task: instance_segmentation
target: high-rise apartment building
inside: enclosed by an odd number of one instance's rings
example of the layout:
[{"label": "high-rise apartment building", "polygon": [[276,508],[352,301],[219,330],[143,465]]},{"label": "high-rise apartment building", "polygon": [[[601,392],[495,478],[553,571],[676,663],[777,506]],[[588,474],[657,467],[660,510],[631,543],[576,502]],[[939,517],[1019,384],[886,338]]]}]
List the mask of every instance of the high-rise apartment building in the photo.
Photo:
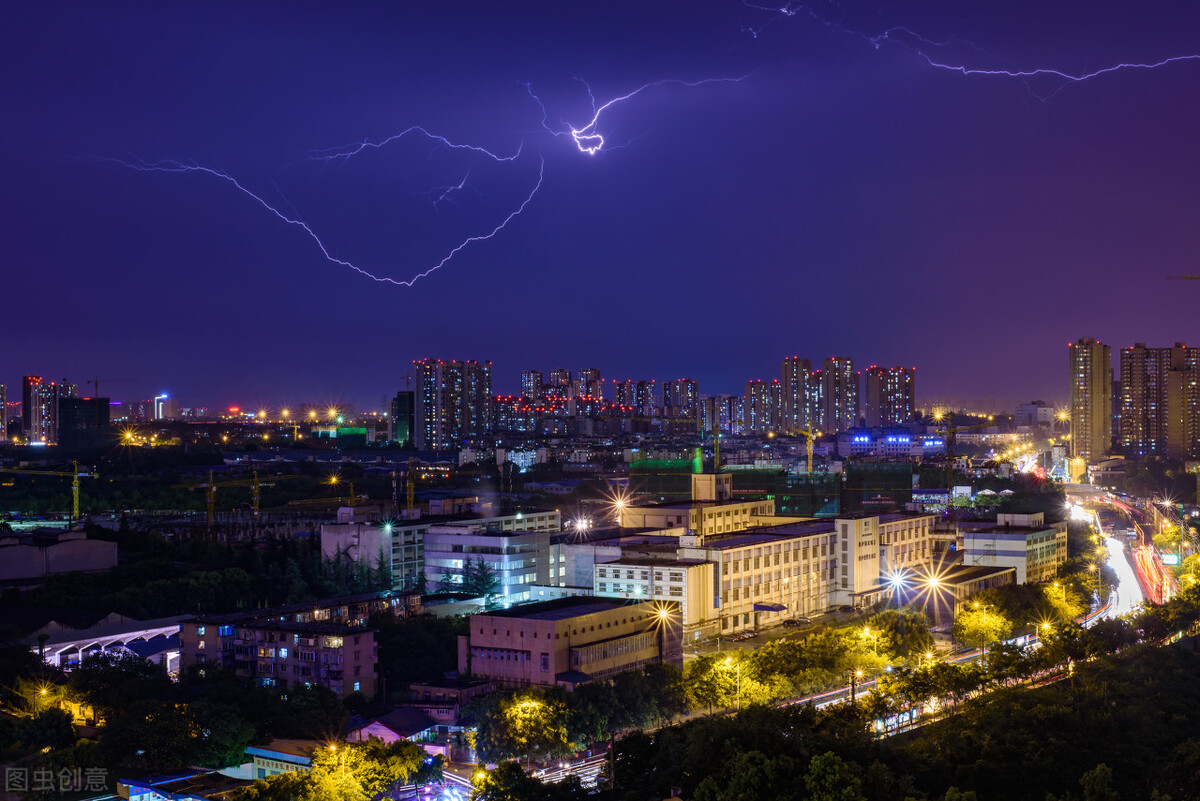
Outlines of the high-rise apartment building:
[{"label": "high-rise apartment building", "polygon": [[1111,398],[1112,376],[1110,347],[1090,338],[1082,338],[1077,342],[1069,345],[1069,366],[1071,387],[1072,455],[1091,461],[1097,460],[1109,450],[1111,443]]},{"label": "high-rise apartment building", "polygon": [[7,442],[8,417],[7,398],[7,388],[5,384],[0,384],[0,442]]},{"label": "high-rise apartment building", "polygon": [[700,411],[700,399],[697,381],[686,378],[682,378],[664,382],[663,393],[663,404],[664,416],[670,418],[699,420],[701,416]]},{"label": "high-rise apartment building", "polygon": [[490,431],[492,416],[492,362],[450,361],[427,359],[414,362],[417,380],[416,399],[416,422],[415,443],[419,449],[442,449],[459,447],[466,441],[483,437]]},{"label": "high-rise apartment building", "polygon": [[744,433],[754,435],[779,431],[781,427],[783,402],[783,390],[781,382],[777,379],[769,382],[754,380],[747,384],[744,405]]},{"label": "high-rise apartment building", "polygon": [[712,432],[715,425],[722,434],[733,434],[733,425],[738,416],[738,397],[727,394],[720,394],[714,396],[702,398],[701,404],[702,414],[702,431],[707,434]]},{"label": "high-rise apartment building", "polygon": [[894,425],[907,421],[915,411],[915,369],[903,367],[886,368],[873,365],[864,371],[863,389],[864,399],[864,415],[867,426],[872,427]]},{"label": "high-rise apartment building", "polygon": [[64,380],[62,383],[46,382],[41,376],[25,376],[23,380],[22,411],[22,423],[23,433],[27,441],[52,444],[58,442],[59,401],[64,398],[74,398],[78,396],[77,387]]},{"label": "high-rise apartment building", "polygon": [[566,369],[556,369],[549,372],[549,379],[546,385],[546,392],[557,397],[565,398],[570,395],[573,383],[572,372]]},{"label": "high-rise apartment building", "polygon": [[579,371],[576,386],[576,395],[579,396],[601,399],[604,397],[603,383],[600,371],[594,368],[584,368]]},{"label": "high-rise apartment building", "polygon": [[820,421],[811,417],[808,399],[812,391],[809,384],[813,382],[813,373],[810,360],[796,356],[784,358],[782,365],[782,428],[789,433],[803,429],[810,424],[815,428],[820,428]]},{"label": "high-rise apartment building", "polygon": [[99,447],[108,443],[110,435],[110,404],[108,398],[92,398],[60,397],[58,401],[58,421],[56,429],[56,443],[67,448],[88,448]]},{"label": "high-rise apartment building", "polygon": [[807,424],[811,424],[814,429],[820,430],[825,428],[824,409],[824,370],[814,370],[809,374],[804,401],[804,413]]},{"label": "high-rise apartment building", "polygon": [[831,433],[846,430],[857,425],[859,421],[859,374],[855,372],[852,358],[836,356],[825,358],[822,371],[822,387],[824,411],[821,428]]},{"label": "high-rise apartment building", "polygon": [[1200,350],[1179,342],[1169,348],[1148,348],[1141,342],[1120,351],[1120,413],[1119,444],[1130,456],[1161,455],[1176,458],[1195,457],[1200,451]]},{"label": "high-rise apartment building", "polygon": [[656,396],[655,381],[637,381],[634,388],[634,405],[637,415],[645,417],[649,417],[654,416],[656,408]]},{"label": "high-rise apartment building", "polygon": [[542,372],[537,370],[524,370],[521,375],[521,396],[528,401],[534,402],[540,400],[542,396],[544,383],[544,376]]}]

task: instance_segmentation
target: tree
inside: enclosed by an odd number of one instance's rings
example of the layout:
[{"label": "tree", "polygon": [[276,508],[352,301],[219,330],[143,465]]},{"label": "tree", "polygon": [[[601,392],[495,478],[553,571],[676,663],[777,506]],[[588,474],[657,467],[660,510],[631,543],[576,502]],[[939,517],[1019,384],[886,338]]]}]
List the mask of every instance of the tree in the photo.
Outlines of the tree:
[{"label": "tree", "polygon": [[494,694],[486,702],[478,717],[475,746],[482,760],[497,763],[507,759],[523,758],[540,759],[565,755],[574,752],[574,747],[568,736],[568,713],[561,691],[527,692],[510,695]]},{"label": "tree", "polygon": [[988,643],[1003,640],[1009,637],[1012,631],[1012,622],[1001,613],[982,605],[977,607],[973,606],[966,607],[959,612],[955,619],[952,630],[953,636],[962,642],[984,648]]},{"label": "tree", "polygon": [[254,726],[240,714],[236,708],[200,700],[188,706],[187,710],[194,736],[191,761],[202,766],[220,768],[241,764],[245,751],[255,733]]},{"label": "tree", "polygon": [[165,669],[132,652],[124,651],[101,651],[87,657],[69,674],[69,686],[75,693],[105,716],[117,713],[137,700],[164,696],[170,691],[171,683]]},{"label": "tree", "polygon": [[803,781],[810,801],[866,801],[861,789],[861,780],[851,772],[849,766],[839,757],[832,752],[826,752],[812,758]]},{"label": "tree", "polygon": [[779,801],[797,801],[801,798],[799,777],[794,760],[786,755],[769,757],[759,751],[737,753],[729,767],[729,777],[724,783],[715,775],[710,775],[698,785],[695,796],[696,801],[742,801],[746,799],[773,799]]},{"label": "tree", "polygon": [[889,609],[874,616],[867,621],[867,627],[879,636],[879,649],[896,658],[909,658],[916,654],[921,654],[934,650],[935,640],[929,630],[929,620],[923,611],[911,610]]},{"label": "tree", "polygon": [[70,714],[64,710],[51,706],[28,718],[20,719],[17,728],[17,737],[28,749],[39,750],[43,748],[56,749],[68,747],[75,743],[76,737]]}]

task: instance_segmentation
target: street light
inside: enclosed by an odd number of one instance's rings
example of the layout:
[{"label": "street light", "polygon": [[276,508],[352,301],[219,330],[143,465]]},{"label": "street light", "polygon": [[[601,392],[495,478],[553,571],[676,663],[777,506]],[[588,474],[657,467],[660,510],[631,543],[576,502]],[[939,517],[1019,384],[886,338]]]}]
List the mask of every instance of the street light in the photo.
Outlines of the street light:
[{"label": "street light", "polygon": [[874,655],[878,656],[877,647],[878,637],[878,633],[872,634],[871,629],[868,627],[864,626],[863,630],[863,634],[868,637],[873,637],[872,644],[873,642],[873,651]]},{"label": "street light", "polygon": [[[346,753],[344,748],[341,753],[341,776],[344,780],[345,776],[345,761]],[[337,752],[338,748],[336,744],[330,744],[328,747],[331,752]]]},{"label": "street light", "polygon": [[857,685],[864,675],[862,669],[856,669],[852,671],[848,671],[850,679],[851,691],[851,695],[850,700],[853,705],[856,701],[856,691]]}]

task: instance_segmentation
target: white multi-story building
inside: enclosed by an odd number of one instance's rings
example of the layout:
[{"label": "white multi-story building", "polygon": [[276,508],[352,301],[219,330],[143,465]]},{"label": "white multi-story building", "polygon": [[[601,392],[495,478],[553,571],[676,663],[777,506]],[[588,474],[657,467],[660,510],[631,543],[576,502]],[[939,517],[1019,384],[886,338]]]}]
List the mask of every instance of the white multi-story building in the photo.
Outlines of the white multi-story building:
[{"label": "white multi-story building", "polygon": [[966,531],[963,535],[964,564],[971,566],[991,566],[1012,567],[1016,568],[1016,583],[1021,584],[1053,580],[1059,567],[1067,559],[1067,522],[1046,524],[1042,513],[1029,514],[999,514],[995,526]]},{"label": "white multi-story building", "polygon": [[427,585],[431,588],[442,585],[462,585],[471,563],[485,563],[499,581],[494,595],[500,604],[509,605],[534,600],[533,585],[551,584],[551,569],[557,574],[560,568],[550,562],[550,533],[546,531],[507,531],[498,526],[490,527],[478,520],[429,526],[424,538],[424,573]]},{"label": "white multi-story building", "polygon": [[[425,538],[431,526],[448,523],[444,518],[427,517],[411,521],[352,522],[324,525],[321,529],[322,557],[328,559],[346,559],[353,563],[365,562],[369,567],[377,569],[381,563],[391,567],[393,584],[396,589],[411,589],[416,586],[419,577],[423,572],[431,583],[440,579],[440,573],[432,577],[425,569]],[[555,532],[561,530],[561,516],[557,510],[523,513],[463,521],[488,530],[507,532],[523,531],[536,532]]]}]

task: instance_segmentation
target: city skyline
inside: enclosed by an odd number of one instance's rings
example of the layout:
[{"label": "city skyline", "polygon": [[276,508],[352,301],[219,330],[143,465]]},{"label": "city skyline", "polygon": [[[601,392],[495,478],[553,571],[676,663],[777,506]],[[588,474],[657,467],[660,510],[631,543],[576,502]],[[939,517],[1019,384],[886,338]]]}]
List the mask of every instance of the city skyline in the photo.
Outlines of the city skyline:
[{"label": "city skyline", "polygon": [[[6,263],[20,267],[6,318],[22,337],[22,369],[48,376],[110,375],[206,402],[302,397],[311,386],[362,406],[390,393],[414,358],[486,358],[516,373],[537,338],[537,362],[595,366],[608,375],[690,376],[713,392],[734,392],[750,378],[773,376],[780,353],[852,353],[880,364],[916,364],[926,396],[1064,397],[1061,344],[1087,335],[1106,342],[1176,342],[1198,286],[1165,278],[1192,270],[1197,241],[1189,225],[1200,119],[1190,90],[1200,65],[1188,56],[1199,9],[1174,7],[1129,14],[1092,7],[1081,14],[1016,3],[967,9],[846,7],[836,19],[716,2],[697,5],[685,19],[666,7],[610,5],[601,19],[547,4],[510,9],[363,8],[336,15],[295,13],[280,27],[275,12],[216,4],[204,8],[80,9],[52,21],[33,6],[13,13],[4,48],[26,78],[9,88],[12,123],[3,133],[10,186],[2,206]],[[166,161],[204,166],[236,178],[287,218],[309,224],[335,256],[406,281],[471,237],[488,233],[531,196],[523,211],[488,241],[470,242],[443,267],[408,287],[381,285],[327,259],[309,236],[215,175],[129,170]],[[591,156],[561,126],[581,126],[591,114],[589,87],[598,104],[646,88],[606,109],[595,132],[606,144]],[[1000,67],[1017,71],[1055,70],[1089,79],[979,74]],[[389,141],[412,126],[489,152],[449,148],[419,132]],[[1143,292],[1112,291],[1135,277]]]}]

